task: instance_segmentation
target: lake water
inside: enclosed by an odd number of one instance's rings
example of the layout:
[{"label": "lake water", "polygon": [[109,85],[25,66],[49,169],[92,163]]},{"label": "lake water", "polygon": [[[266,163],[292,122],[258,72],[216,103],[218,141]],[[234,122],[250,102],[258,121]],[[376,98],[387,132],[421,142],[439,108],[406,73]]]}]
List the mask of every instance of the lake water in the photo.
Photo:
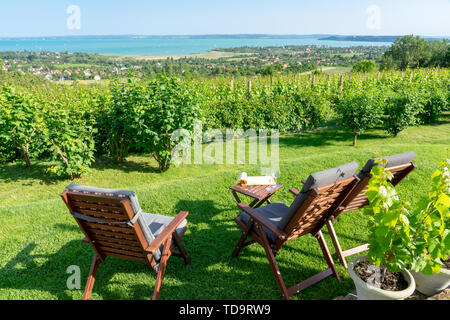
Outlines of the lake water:
[{"label": "lake water", "polygon": [[0,39],[0,51],[37,51],[70,52],[100,53],[107,54],[140,55],[156,56],[173,55],[180,55],[206,52],[212,49],[219,48],[227,48],[247,46],[260,46],[309,45],[321,45],[335,47],[362,46],[376,46],[391,45],[391,42],[373,42],[318,40],[318,38],[280,39],[262,38],[248,38],[244,39],[232,38],[227,39],[219,38],[198,39],[186,38],[167,38],[162,39],[142,38],[119,38],[115,39],[109,38],[101,39],[59,38],[37,38],[33,39]]}]

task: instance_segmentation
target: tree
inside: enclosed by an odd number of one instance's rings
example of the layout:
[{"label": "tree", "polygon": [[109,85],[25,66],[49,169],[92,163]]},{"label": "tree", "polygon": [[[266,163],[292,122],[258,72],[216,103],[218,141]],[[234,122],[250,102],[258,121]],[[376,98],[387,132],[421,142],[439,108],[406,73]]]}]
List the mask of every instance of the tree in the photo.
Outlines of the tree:
[{"label": "tree", "polygon": [[40,154],[40,145],[43,143],[41,135],[42,129],[42,123],[36,101],[28,94],[19,92],[14,89],[4,86],[0,93],[0,112],[1,116],[0,125],[0,134],[3,139],[7,141],[11,141],[15,148],[20,151],[27,167],[31,167],[31,158]]},{"label": "tree", "polygon": [[428,41],[418,36],[409,35],[402,38],[398,38],[391,47],[391,48],[384,53],[381,63],[381,69],[391,69],[391,68],[404,70],[408,68],[429,67],[433,67],[438,66],[445,67],[449,65],[448,48],[448,40],[444,39],[442,41],[436,40],[432,40]]},{"label": "tree", "polygon": [[384,112],[385,116],[384,121],[385,128],[387,132],[393,134],[395,138],[398,134],[398,133],[410,126],[418,123],[418,115],[421,110],[423,110],[423,99],[420,94],[412,90],[404,90],[403,92],[393,93],[392,96],[388,97]]},{"label": "tree", "polygon": [[353,95],[349,95],[345,97],[338,103],[337,110],[340,117],[340,122],[343,126],[352,130],[354,136],[353,139],[353,146],[356,146],[358,136],[366,130],[372,128],[381,123],[382,111],[374,97],[366,93],[361,93]]},{"label": "tree", "polygon": [[146,151],[150,152],[158,163],[160,171],[165,171],[170,167],[170,163],[172,151],[176,144],[172,139],[173,132],[178,129],[192,130],[194,120],[198,115],[198,107],[195,101],[196,94],[189,88],[185,86],[175,78],[157,74],[155,79],[149,82],[145,89],[145,101],[136,107],[136,115],[139,120],[137,130],[137,146],[142,148]]},{"label": "tree", "polygon": [[377,67],[375,62],[372,60],[362,60],[353,65],[352,71],[355,72],[364,72],[362,73],[372,72],[376,71]]}]

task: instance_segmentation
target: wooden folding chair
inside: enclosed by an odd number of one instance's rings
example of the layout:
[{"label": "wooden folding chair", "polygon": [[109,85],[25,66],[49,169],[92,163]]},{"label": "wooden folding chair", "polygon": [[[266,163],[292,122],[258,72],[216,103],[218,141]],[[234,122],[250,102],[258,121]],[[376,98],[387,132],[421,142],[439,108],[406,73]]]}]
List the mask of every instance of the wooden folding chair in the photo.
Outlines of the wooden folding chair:
[{"label": "wooden folding chair", "polygon": [[[242,248],[255,242],[261,245],[264,249],[281,294],[284,299],[288,299],[293,295],[329,276],[333,275],[340,281],[335,265],[322,234],[321,229],[334,211],[339,207],[356,185],[359,179],[355,175],[358,164],[354,162],[342,166],[313,174],[309,177],[301,192],[297,192],[296,198],[290,207],[278,202],[254,209],[242,202],[237,205],[243,212],[234,221],[244,230],[232,254],[233,258],[237,256]],[[285,285],[275,258],[276,254],[285,243],[309,233],[317,239],[329,268],[289,288]],[[251,236],[250,240],[246,242],[247,236]]]},{"label": "wooden folding chair", "polygon": [[[336,208],[334,213],[330,217],[326,224],[334,246],[338,255],[340,261],[346,269],[348,266],[345,258],[369,249],[368,244],[366,244],[343,251],[340,244],[333,225],[334,222],[340,214],[362,208],[369,204],[368,198],[365,193],[367,190],[371,175],[370,171],[375,164],[375,159],[370,159],[358,174],[359,182],[342,204],[342,205]],[[413,152],[404,153],[386,157],[387,161],[386,168],[394,175],[390,183],[394,186],[398,185],[408,174],[416,168],[416,167],[412,161],[416,156]]]},{"label": "wooden folding chair", "polygon": [[[85,236],[84,241],[90,243],[95,252],[82,299],[86,301],[90,298],[99,264],[109,256],[148,263],[156,276],[156,282],[152,298],[154,300],[158,300],[168,258],[172,255],[182,257],[186,264],[190,264],[190,259],[182,243],[181,239],[186,230],[186,219],[188,212],[182,211],[174,218],[142,212],[135,193],[131,191],[96,188],[72,184],[66,187],[61,196]],[[173,252],[176,246],[180,252]]]}]

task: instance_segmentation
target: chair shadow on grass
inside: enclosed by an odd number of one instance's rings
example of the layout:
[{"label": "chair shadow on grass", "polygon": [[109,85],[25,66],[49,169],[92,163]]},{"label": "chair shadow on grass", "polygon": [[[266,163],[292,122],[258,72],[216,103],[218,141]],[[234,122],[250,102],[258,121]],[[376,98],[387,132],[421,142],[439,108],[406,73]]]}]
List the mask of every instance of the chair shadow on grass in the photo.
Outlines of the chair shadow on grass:
[{"label": "chair shadow on grass", "polygon": [[[183,238],[183,242],[192,260],[192,266],[185,265],[183,260],[172,256],[168,262],[166,275],[161,290],[161,299],[282,299],[262,247],[255,244],[245,248],[237,258],[232,258],[231,254],[241,234],[233,219],[239,212],[231,198],[229,204],[218,206],[213,200],[181,200],[176,205],[177,212],[183,210],[189,211],[188,222],[188,231]],[[90,245],[82,242],[83,234],[74,221],[69,224],[62,223],[54,224],[54,228],[60,229],[63,234],[79,230],[79,239],[69,241],[60,247],[55,253],[37,254],[32,251],[43,251],[37,243],[29,243],[0,270],[0,288],[10,289],[44,291],[59,299],[81,298],[94,252]],[[150,299],[156,279],[148,264],[109,257],[99,267],[93,291],[93,300],[98,296],[104,299]],[[303,252],[299,252],[288,244],[284,250],[280,250],[278,262],[286,284],[291,285],[307,278],[325,269],[326,265],[318,246],[312,250],[302,247]],[[338,284],[336,279],[329,277],[304,292],[309,296],[326,299],[345,294],[352,289],[352,282]],[[70,265],[78,265],[81,270],[81,288],[74,293],[69,291],[66,281],[70,275],[66,270]],[[137,280],[130,285],[124,280],[115,280],[114,276],[119,273]],[[285,259],[293,254],[300,256],[293,262]],[[313,265],[305,265],[301,256],[306,256]],[[328,291],[326,287],[333,287],[338,289]],[[120,284],[119,288],[114,284]]]},{"label": "chair shadow on grass", "polygon": [[[55,254],[34,254],[33,251],[39,249],[37,243],[29,243],[12,259],[0,270],[0,288],[11,289],[45,291],[60,300],[73,299],[73,295],[69,294],[69,290],[67,286],[67,280],[74,273],[67,273],[67,268],[72,265],[79,266],[81,271],[80,280],[80,288],[74,296],[81,298],[94,252],[90,245],[81,242],[82,236],[80,231],[80,240],[72,240],[65,244]],[[129,299],[151,299],[156,278],[147,264],[115,258],[108,257],[105,262],[100,265],[94,288],[94,294],[98,294],[104,298],[113,300],[124,298],[122,294],[107,287],[115,282],[111,280],[117,272],[133,274],[144,273],[151,275],[150,281],[139,284],[140,290],[132,290],[133,294]],[[38,260],[46,259],[43,264],[38,264]],[[131,289],[124,284],[127,290]]]},{"label": "chair shadow on grass", "polygon": [[[240,298],[227,295],[231,285],[233,291],[239,291],[246,292],[246,299],[281,299],[276,282],[262,247],[256,243],[244,248],[236,259],[231,255],[238,241],[242,231],[232,219],[240,213],[230,197],[230,205],[219,207],[211,200],[196,201],[192,200],[180,200],[176,206],[177,211],[182,210],[189,211],[188,226],[190,230],[184,241],[186,248],[192,259],[192,274],[185,275],[193,280],[197,277],[200,284],[203,278],[210,277],[215,280],[214,284],[221,293],[219,299],[238,299]],[[311,251],[309,247],[298,249],[288,244],[281,250],[277,259],[284,279],[287,285],[295,284],[326,269],[326,263],[319,246],[316,242],[312,242],[315,247]],[[298,259],[294,263],[288,262],[284,259],[292,254],[307,256],[310,261],[314,261],[313,269],[302,263],[302,259]],[[332,276],[316,284],[316,289],[331,284],[339,287],[339,282]],[[256,283],[267,288],[266,292],[256,292],[251,286]],[[343,286],[340,294],[345,294],[352,285],[351,281]],[[223,266],[227,270],[234,270],[229,272],[219,272],[216,266]],[[186,273],[181,267],[176,272],[180,278]],[[208,221],[208,227],[197,228],[197,224],[201,224]],[[328,298],[332,299],[339,294],[331,291]],[[199,299],[209,299],[205,296],[200,296]]]}]

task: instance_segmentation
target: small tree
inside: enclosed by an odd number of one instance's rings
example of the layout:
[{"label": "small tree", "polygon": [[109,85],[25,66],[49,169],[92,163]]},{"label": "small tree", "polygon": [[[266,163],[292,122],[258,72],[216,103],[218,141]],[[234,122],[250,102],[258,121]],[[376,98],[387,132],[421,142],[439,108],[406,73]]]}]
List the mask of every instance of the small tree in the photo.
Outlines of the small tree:
[{"label": "small tree", "polygon": [[399,93],[395,93],[391,96],[387,98],[387,102],[384,109],[384,125],[387,132],[393,134],[395,138],[398,134],[409,126],[414,125],[418,123],[418,118],[417,116],[423,108],[423,98],[415,92],[406,90]]},{"label": "small tree", "polygon": [[138,146],[151,153],[157,162],[161,171],[166,171],[170,166],[171,154],[175,143],[171,138],[174,131],[178,129],[182,129],[191,130],[195,119],[198,113],[198,107],[194,100],[195,94],[182,84],[175,78],[162,75],[157,75],[157,77],[149,83],[146,89],[146,101],[136,108],[137,116],[140,120],[137,130],[138,134]]},{"label": "small tree", "polygon": [[118,163],[123,162],[128,153],[130,146],[136,144],[137,128],[140,120],[135,108],[139,108],[144,102],[145,98],[145,88],[141,82],[135,79],[130,79],[125,83],[121,83],[117,82],[112,85],[111,90],[111,97],[107,109],[99,120],[108,133],[109,137],[110,154],[114,161]]},{"label": "small tree", "polygon": [[380,106],[375,101],[372,97],[364,93],[346,96],[338,102],[337,110],[340,117],[340,123],[345,127],[349,129],[353,132],[353,146],[356,146],[357,142],[357,137],[366,130],[372,128],[381,123],[381,118],[382,114]]},{"label": "small tree", "polygon": [[414,241],[414,260],[411,269],[430,275],[433,273],[440,273],[443,262],[447,260],[450,254],[450,169],[450,158],[438,164],[439,168],[435,171],[431,177],[432,184],[428,195],[419,200],[416,209],[413,213],[410,222],[413,232],[412,237]]},{"label": "small tree", "polygon": [[373,72],[377,70],[377,68],[376,63],[372,60],[362,60],[353,65],[352,70],[354,72],[360,72],[364,73]]},{"label": "small tree", "polygon": [[449,213],[450,201],[450,173],[448,168],[450,161],[439,163],[440,168],[431,177],[432,183],[429,194],[417,202],[415,210],[411,210],[409,204],[401,200],[392,184],[388,182],[394,177],[391,172],[385,169],[386,159],[376,161],[379,165],[375,165],[371,171],[372,176],[366,193],[369,203],[364,212],[369,215],[369,247],[368,258],[370,263],[381,267],[381,276],[383,277],[386,269],[396,272],[406,269],[413,269],[417,271],[421,271],[426,274],[439,273],[443,263],[450,254],[450,217]]},{"label": "small tree", "polygon": [[40,147],[43,143],[42,136],[42,121],[36,101],[28,94],[17,92],[14,89],[4,86],[0,93],[0,111],[1,115],[0,126],[0,134],[4,140],[11,141],[15,148],[20,151],[27,167],[31,167],[31,159],[38,156],[41,151]]},{"label": "small tree", "polygon": [[94,160],[95,145],[93,136],[95,131],[93,124],[94,120],[88,116],[81,110],[72,110],[65,108],[59,104],[56,104],[47,110],[45,120],[46,127],[45,130],[47,140],[53,153],[53,159],[57,161],[58,165],[50,167],[48,171],[60,177],[68,177],[73,180],[89,170],[90,166]]}]

